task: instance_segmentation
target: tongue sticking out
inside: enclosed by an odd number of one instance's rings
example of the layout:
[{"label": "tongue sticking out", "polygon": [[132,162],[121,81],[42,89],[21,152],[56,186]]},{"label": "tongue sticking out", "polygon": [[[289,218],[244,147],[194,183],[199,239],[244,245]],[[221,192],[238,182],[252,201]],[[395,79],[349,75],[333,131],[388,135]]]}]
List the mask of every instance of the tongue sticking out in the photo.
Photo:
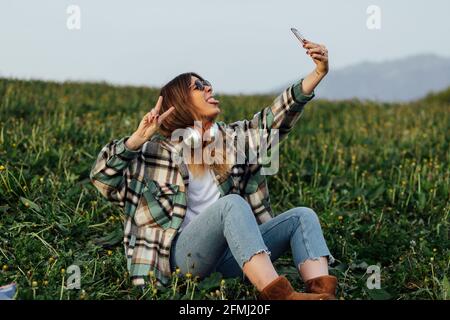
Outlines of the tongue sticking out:
[{"label": "tongue sticking out", "polygon": [[214,104],[218,104],[219,102],[219,101],[212,97],[211,97],[206,101],[209,103]]}]

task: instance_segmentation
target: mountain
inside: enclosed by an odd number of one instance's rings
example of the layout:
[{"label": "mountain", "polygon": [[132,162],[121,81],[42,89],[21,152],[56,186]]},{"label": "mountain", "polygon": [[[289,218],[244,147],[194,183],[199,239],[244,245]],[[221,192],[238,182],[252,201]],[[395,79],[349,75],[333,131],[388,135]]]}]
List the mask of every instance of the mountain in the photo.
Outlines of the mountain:
[{"label": "mountain", "polygon": [[364,62],[350,66],[335,70],[330,70],[329,74],[322,81],[315,91],[317,97],[334,100],[355,98],[375,100],[384,102],[409,101],[424,97],[429,93],[445,89],[450,86],[450,58],[443,57],[432,54],[423,54],[409,57],[381,62]]}]

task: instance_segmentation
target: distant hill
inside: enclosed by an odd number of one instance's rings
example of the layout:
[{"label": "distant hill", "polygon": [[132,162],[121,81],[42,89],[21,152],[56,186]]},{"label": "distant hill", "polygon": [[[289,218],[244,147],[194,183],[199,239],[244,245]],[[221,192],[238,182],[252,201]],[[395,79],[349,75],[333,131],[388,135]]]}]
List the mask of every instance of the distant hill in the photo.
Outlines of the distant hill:
[{"label": "distant hill", "polygon": [[422,99],[417,101],[419,102],[423,102],[427,104],[433,103],[440,104],[444,104],[448,106],[450,106],[450,87],[446,88],[448,89],[442,91],[436,92],[432,92],[430,93]]},{"label": "distant hill", "polygon": [[445,89],[450,86],[450,58],[441,57],[433,54],[423,54],[399,59],[380,62],[364,62],[347,67],[330,71],[326,78],[322,81],[316,91],[317,97],[334,100],[355,98],[375,100],[388,102],[403,101],[409,101],[424,97],[431,92],[435,92]]}]

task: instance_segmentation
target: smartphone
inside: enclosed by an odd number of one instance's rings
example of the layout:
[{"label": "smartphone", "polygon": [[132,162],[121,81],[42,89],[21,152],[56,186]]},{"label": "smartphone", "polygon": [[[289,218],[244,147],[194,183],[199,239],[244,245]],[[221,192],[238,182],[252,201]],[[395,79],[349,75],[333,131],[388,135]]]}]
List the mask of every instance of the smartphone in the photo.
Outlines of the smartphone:
[{"label": "smartphone", "polygon": [[306,42],[306,40],[300,32],[295,28],[291,28],[291,30],[298,39],[303,44],[307,43]]}]

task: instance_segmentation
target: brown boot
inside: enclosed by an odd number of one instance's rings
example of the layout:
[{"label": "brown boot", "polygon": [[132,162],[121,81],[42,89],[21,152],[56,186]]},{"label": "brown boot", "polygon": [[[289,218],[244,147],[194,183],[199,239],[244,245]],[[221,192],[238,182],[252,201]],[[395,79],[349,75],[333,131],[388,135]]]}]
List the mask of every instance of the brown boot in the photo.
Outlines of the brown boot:
[{"label": "brown boot", "polygon": [[327,294],[322,294],[304,293],[296,292],[293,288],[288,280],[285,276],[279,276],[265,287],[259,294],[258,300],[327,300],[331,297]]},{"label": "brown boot", "polygon": [[323,276],[317,277],[309,280],[305,282],[306,290],[306,292],[311,293],[319,294],[324,293],[329,294],[335,301],[336,297],[336,293],[337,279],[335,276],[325,275]]}]

